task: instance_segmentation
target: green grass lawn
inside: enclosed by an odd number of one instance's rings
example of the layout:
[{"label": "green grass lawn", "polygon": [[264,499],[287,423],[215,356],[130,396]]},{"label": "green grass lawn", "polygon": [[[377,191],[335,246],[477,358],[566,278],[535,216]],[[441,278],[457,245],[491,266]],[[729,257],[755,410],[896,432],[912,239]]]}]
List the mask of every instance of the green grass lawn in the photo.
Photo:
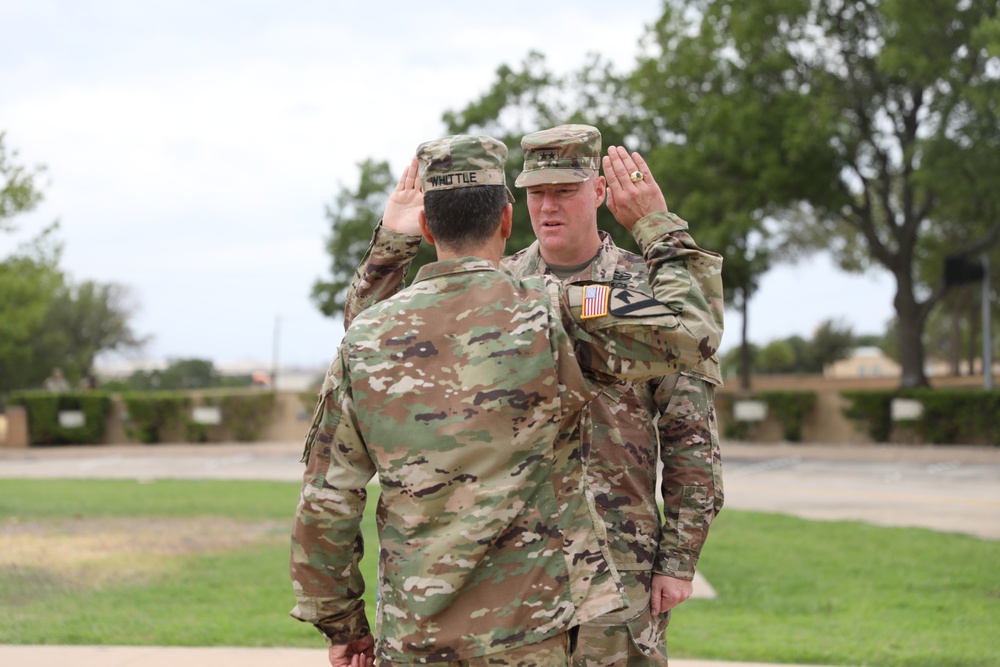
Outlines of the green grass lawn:
[{"label": "green grass lawn", "polygon": [[[295,483],[187,481],[4,480],[0,482],[0,643],[275,646],[323,647],[314,629],[287,616],[294,603],[287,572],[288,534],[299,488]],[[690,600],[676,610],[669,631],[671,657],[879,667],[993,667],[1000,664],[1000,543],[918,529],[883,528],[852,522],[813,522],[782,516],[724,510],[714,525],[699,568],[719,594],[717,600]],[[369,581],[373,581],[374,559],[362,561]],[[365,529],[374,545],[374,526],[369,514]]]}]

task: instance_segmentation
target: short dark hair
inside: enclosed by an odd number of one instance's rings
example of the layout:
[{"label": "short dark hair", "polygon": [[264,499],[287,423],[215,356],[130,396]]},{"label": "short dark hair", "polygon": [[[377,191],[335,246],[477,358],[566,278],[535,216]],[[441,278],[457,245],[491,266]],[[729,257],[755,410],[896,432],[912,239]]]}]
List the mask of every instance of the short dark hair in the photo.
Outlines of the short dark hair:
[{"label": "short dark hair", "polygon": [[480,186],[431,191],[424,194],[424,207],[428,228],[436,242],[452,251],[459,252],[477,247],[487,241],[494,233],[500,222],[502,212],[508,201],[507,189],[502,185]]}]

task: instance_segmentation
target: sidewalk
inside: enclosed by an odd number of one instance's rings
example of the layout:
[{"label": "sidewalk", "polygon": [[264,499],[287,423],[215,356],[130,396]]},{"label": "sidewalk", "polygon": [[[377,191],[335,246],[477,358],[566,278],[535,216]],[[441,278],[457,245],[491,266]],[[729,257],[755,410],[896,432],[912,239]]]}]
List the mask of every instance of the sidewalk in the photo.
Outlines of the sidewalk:
[{"label": "sidewalk", "polygon": [[[64,646],[0,646],[0,665],[7,667],[204,667],[323,667],[329,665],[324,649],[244,648],[112,647]],[[810,667],[814,666],[784,664],[779,666],[762,663],[730,662],[670,659],[670,667]]]}]

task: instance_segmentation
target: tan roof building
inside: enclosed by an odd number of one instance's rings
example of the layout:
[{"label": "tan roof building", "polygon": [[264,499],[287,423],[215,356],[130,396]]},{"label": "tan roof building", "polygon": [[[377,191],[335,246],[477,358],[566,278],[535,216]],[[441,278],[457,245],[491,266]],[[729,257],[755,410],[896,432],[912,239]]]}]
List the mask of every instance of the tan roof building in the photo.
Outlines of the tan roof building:
[{"label": "tan roof building", "polygon": [[873,346],[855,348],[847,357],[826,366],[823,375],[827,378],[870,378],[899,377],[901,373],[901,368],[899,364],[884,354],[881,349]]}]

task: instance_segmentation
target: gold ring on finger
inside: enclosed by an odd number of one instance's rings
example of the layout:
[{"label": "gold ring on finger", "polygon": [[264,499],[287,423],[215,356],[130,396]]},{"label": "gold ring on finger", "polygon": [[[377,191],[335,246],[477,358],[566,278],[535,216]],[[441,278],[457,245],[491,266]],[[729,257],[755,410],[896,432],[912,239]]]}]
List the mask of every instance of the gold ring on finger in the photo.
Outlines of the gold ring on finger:
[{"label": "gold ring on finger", "polygon": [[644,177],[641,171],[636,170],[630,174],[630,178],[633,183],[636,183],[643,180]]}]

